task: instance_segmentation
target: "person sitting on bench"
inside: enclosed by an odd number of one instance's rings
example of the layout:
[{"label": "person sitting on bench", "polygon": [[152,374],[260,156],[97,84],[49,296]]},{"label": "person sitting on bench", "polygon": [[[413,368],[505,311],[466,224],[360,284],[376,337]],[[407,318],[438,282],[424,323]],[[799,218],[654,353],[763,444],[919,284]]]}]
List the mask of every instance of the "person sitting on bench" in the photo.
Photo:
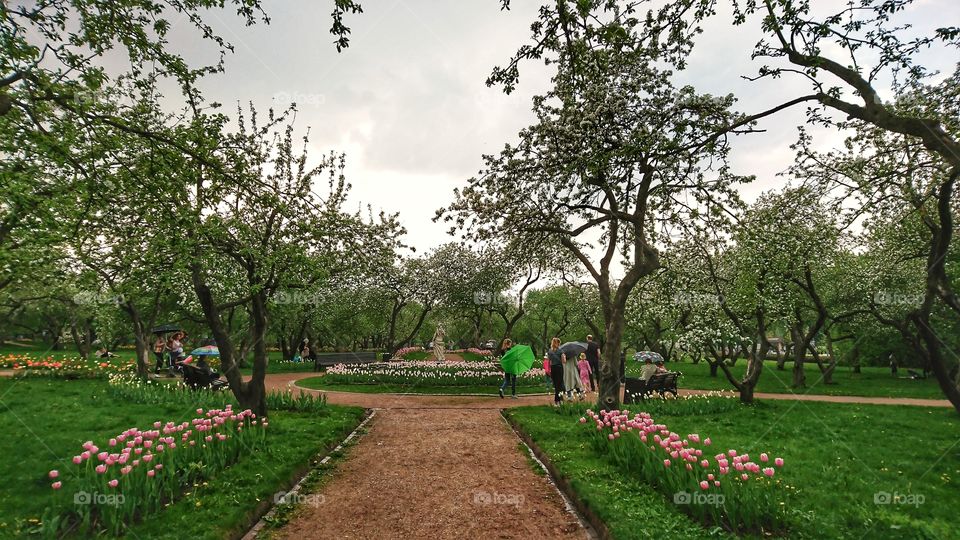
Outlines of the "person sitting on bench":
[{"label": "person sitting on bench", "polygon": [[664,360],[661,358],[657,358],[654,363],[656,369],[655,374],[668,373],[668,370],[664,366]]},{"label": "person sitting on bench", "polygon": [[648,356],[644,358],[644,365],[641,369],[640,380],[647,381],[654,375],[658,372],[658,368],[653,363],[652,359]]}]

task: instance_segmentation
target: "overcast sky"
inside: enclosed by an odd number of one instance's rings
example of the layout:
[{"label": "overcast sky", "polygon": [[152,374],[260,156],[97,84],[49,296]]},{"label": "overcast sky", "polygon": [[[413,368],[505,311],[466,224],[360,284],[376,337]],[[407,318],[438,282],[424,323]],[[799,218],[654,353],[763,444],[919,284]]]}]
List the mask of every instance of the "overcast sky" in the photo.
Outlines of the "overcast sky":
[{"label": "overcast sky", "polygon": [[[518,91],[509,96],[483,84],[493,65],[503,64],[519,45],[526,42],[540,1],[514,0],[511,12],[499,11],[499,0],[382,0],[362,2],[365,13],[347,17],[352,31],[350,47],[338,55],[329,34],[331,1],[288,0],[267,3],[271,24],[247,27],[225,12],[210,12],[209,21],[237,50],[226,58],[226,71],[203,81],[205,96],[233,108],[238,100],[258,105],[298,103],[298,127],[311,129],[311,143],[317,155],[333,150],[347,153],[347,177],[354,187],[352,201],[399,213],[409,232],[407,242],[424,251],[450,240],[442,225],[430,222],[435,210],[450,203],[453,188],[462,185],[479,170],[483,153],[495,153],[531,120],[530,97],[545,90],[550,72],[535,63],[523,66]],[[754,73],[759,64],[750,62],[750,52],[759,35],[751,27],[731,27],[729,14],[713,18],[679,81],[692,84],[701,92],[737,94],[742,112],[757,111],[805,92],[804,85],[744,82],[739,76]],[[733,159],[737,173],[758,175],[758,182],[744,190],[748,198],[785,182],[775,175],[789,165],[793,155],[789,148],[803,115],[800,109],[763,122],[766,133],[749,135],[737,142]],[[960,0],[920,0],[906,17],[920,29],[960,23]],[[176,34],[173,41],[194,62],[212,61],[212,46],[191,34]],[[926,57],[925,63],[948,71],[960,58]],[[844,4],[836,0],[811,0],[818,9]],[[835,143],[839,136],[824,134],[824,143]]]}]

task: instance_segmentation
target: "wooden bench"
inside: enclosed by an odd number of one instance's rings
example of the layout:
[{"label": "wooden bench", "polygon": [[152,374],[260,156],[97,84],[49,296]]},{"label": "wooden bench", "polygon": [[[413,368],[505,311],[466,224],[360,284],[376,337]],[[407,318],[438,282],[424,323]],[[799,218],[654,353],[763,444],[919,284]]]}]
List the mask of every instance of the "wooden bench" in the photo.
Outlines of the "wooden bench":
[{"label": "wooden bench", "polygon": [[320,367],[329,367],[338,364],[362,364],[375,362],[389,359],[389,355],[375,352],[338,352],[336,353],[317,353],[314,365],[314,371],[320,371]]},{"label": "wooden bench", "polygon": [[680,374],[676,372],[669,372],[652,375],[647,381],[637,378],[633,378],[629,377],[625,379],[624,404],[633,404],[641,402],[647,397],[655,393],[663,397],[667,393],[672,393],[675,397],[678,393],[677,386],[677,381]]}]

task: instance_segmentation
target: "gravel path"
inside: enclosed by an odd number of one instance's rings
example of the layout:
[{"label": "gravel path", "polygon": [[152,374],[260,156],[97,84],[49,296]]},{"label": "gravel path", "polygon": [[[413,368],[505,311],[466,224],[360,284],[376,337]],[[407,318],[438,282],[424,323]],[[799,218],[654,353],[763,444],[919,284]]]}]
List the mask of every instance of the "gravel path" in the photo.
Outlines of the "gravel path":
[{"label": "gravel path", "polygon": [[309,499],[290,523],[282,529],[280,537],[293,539],[370,538],[429,538],[452,539],[490,538],[588,538],[587,534],[575,517],[566,511],[563,500],[546,478],[535,474],[518,445],[518,439],[496,410],[406,409],[382,409],[373,420],[369,431],[349,453],[320,491],[321,496]]}]

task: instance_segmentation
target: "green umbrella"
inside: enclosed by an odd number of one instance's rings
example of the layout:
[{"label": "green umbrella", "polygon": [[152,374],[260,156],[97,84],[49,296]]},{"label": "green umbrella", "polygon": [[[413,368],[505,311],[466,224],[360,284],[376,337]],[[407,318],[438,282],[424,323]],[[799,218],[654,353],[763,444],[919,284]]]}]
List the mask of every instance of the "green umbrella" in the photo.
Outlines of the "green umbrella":
[{"label": "green umbrella", "polygon": [[504,354],[500,361],[505,373],[518,375],[522,374],[530,369],[535,361],[535,357],[530,347],[525,345],[515,345]]}]

